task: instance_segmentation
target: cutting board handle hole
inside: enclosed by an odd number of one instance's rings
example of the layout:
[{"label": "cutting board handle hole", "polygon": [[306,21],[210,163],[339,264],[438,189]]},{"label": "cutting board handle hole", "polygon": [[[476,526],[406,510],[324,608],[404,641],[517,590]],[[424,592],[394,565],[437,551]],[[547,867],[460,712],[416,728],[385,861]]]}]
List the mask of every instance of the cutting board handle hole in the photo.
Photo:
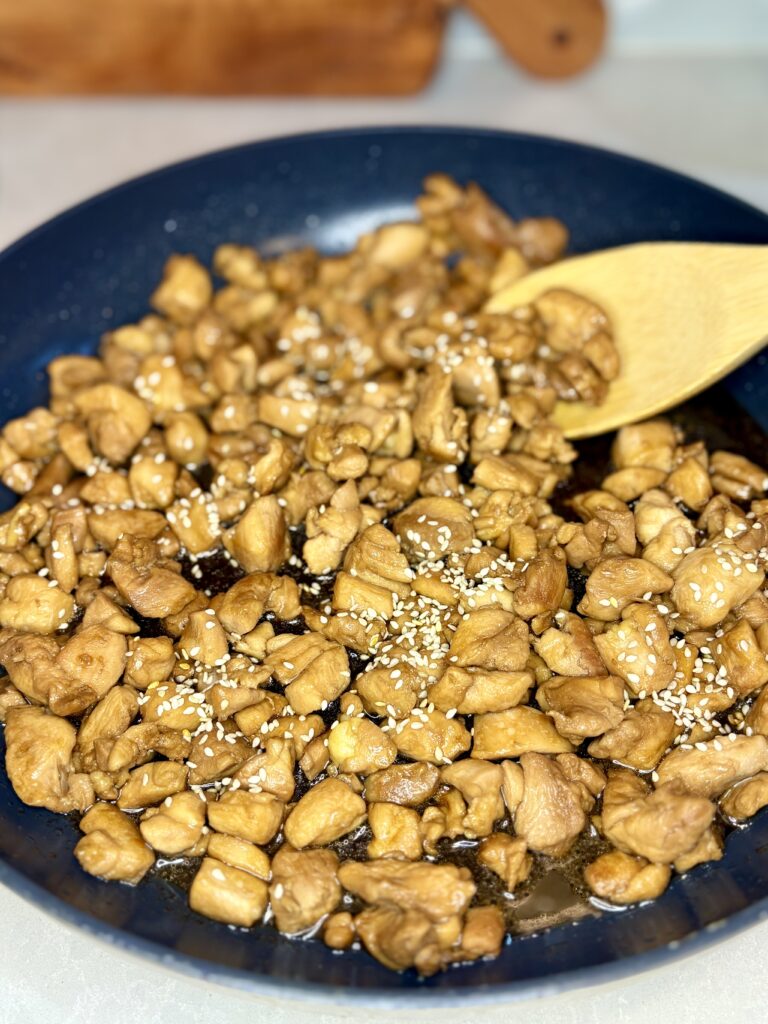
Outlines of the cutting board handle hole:
[{"label": "cutting board handle hole", "polygon": [[551,36],[551,40],[555,47],[560,48],[564,48],[571,44],[572,38],[572,34],[570,29],[566,27],[561,27],[554,30]]}]

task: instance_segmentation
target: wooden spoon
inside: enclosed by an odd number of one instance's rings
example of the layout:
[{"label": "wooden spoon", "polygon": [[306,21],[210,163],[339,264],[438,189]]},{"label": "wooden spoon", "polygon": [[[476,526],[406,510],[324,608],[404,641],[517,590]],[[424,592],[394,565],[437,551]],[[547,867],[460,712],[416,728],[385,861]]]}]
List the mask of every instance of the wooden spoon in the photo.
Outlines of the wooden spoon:
[{"label": "wooden spoon", "polygon": [[532,301],[545,290],[564,287],[598,303],[608,315],[621,360],[621,374],[610,384],[606,400],[597,407],[581,403],[558,402],[554,417],[569,438],[589,437],[658,414],[708,387],[760,350],[768,341],[768,246],[756,245],[663,242],[637,244],[571,258],[527,275],[493,295],[485,306],[488,312],[502,312]]}]

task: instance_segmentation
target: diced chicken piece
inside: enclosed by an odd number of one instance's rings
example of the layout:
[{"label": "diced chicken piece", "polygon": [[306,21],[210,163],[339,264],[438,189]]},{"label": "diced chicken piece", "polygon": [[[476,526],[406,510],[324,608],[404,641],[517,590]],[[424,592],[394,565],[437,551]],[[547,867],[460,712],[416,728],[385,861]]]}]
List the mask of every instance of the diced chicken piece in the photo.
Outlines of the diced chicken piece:
[{"label": "diced chicken piece", "polygon": [[394,762],[397,750],[391,739],[373,722],[366,718],[353,717],[340,720],[331,731],[328,740],[328,751],[331,759],[341,772],[369,775],[376,771],[385,769]]},{"label": "diced chicken piece", "polygon": [[641,705],[628,710],[620,722],[589,745],[588,752],[592,757],[616,761],[642,771],[655,769],[663,756],[673,743],[680,730],[672,714],[658,707],[648,700]]},{"label": "diced chicken piece", "polygon": [[505,805],[509,811],[513,813],[522,799],[524,787],[523,773],[519,763],[509,760],[501,761],[503,777],[501,792]]},{"label": "diced chicken piece", "polygon": [[356,939],[356,930],[353,916],[348,912],[344,911],[331,914],[328,918],[323,929],[323,941],[331,948],[337,950],[348,949]]},{"label": "diced chicken piece", "polygon": [[130,726],[115,742],[106,753],[104,768],[110,772],[119,772],[148,761],[152,753],[157,752],[170,759],[182,760],[190,754],[191,740],[184,737],[181,730],[171,729],[155,721]]},{"label": "diced chicken piece", "polygon": [[763,688],[754,700],[746,715],[745,722],[755,732],[768,737],[768,688]]},{"label": "diced chicken piece", "polygon": [[605,674],[605,667],[595,644],[593,635],[582,619],[575,615],[565,612],[558,612],[555,617],[556,626],[552,626],[534,640],[535,650],[553,674],[565,676],[595,676]]},{"label": "diced chicken piece", "polygon": [[291,810],[285,822],[284,831],[286,840],[299,850],[309,846],[321,846],[326,845],[354,830],[366,819],[366,803],[346,783],[334,778],[327,778],[312,787]]},{"label": "diced chicken piece", "polygon": [[450,371],[433,362],[427,369],[421,381],[417,404],[412,413],[412,426],[417,443],[423,454],[439,462],[456,464],[462,461],[468,449],[468,428],[466,411],[454,403],[452,385],[453,379]]},{"label": "diced chicken piece", "polygon": [[157,541],[166,527],[166,518],[159,512],[149,512],[142,509],[104,509],[97,513],[91,513],[88,517],[88,527],[97,544],[109,551],[113,550],[123,535],[128,535],[139,540]]},{"label": "diced chicken piece", "polygon": [[472,757],[490,760],[518,757],[526,752],[533,751],[544,754],[569,752],[573,750],[571,742],[559,734],[551,718],[532,707],[520,706],[504,711],[481,714],[475,718]]},{"label": "diced chicken piece", "polygon": [[[208,855],[224,863],[253,875],[265,881],[269,881],[271,877],[271,869],[269,857],[262,849],[243,839],[219,833],[210,833],[207,839],[207,849]],[[198,799],[198,804],[205,810],[205,804]]]},{"label": "diced chicken piece", "polygon": [[8,421],[2,429],[3,438],[22,459],[31,460],[51,458],[57,451],[57,419],[47,408],[39,407],[32,410],[23,417]]},{"label": "diced chicken piece", "polygon": [[738,821],[752,817],[759,810],[768,804],[768,771],[762,771],[754,776],[737,784],[727,791],[720,801],[721,811],[730,818]]},{"label": "diced chicken piece", "polygon": [[207,699],[213,709],[216,718],[223,722],[245,709],[259,703],[265,699],[265,692],[256,687],[248,686],[237,686],[225,685],[216,683],[206,693]]},{"label": "diced chicken piece", "polygon": [[76,740],[76,729],[68,722],[39,707],[24,706],[9,709],[6,716],[5,736],[6,748],[5,764],[9,778],[17,795],[28,805],[45,807],[58,813],[67,813],[74,810],[85,811],[94,801],[93,788],[87,775],[74,772],[72,768],[72,756]]},{"label": "diced chicken piece", "polygon": [[85,834],[75,846],[74,854],[84,871],[106,880],[121,881],[136,885],[154,864],[154,855],[142,838],[138,828],[129,817],[113,805],[100,802],[94,805],[80,821],[80,828]]},{"label": "diced chicken piece", "polygon": [[612,447],[611,456],[613,464],[619,469],[638,466],[655,468],[668,473],[673,469],[673,458],[678,439],[674,427],[668,421],[661,419],[623,427],[618,433]]},{"label": "diced chicken piece", "polygon": [[735,608],[747,601],[764,583],[765,572],[751,556],[747,556],[732,542],[720,541],[712,545],[699,548],[684,557],[674,574],[674,586],[670,596],[682,618],[691,624],[692,628],[707,628],[717,625]]},{"label": "diced chicken piece", "polygon": [[241,927],[250,927],[261,919],[267,906],[268,898],[268,888],[266,883],[252,874],[226,864],[211,857],[205,857],[190,887],[189,896],[190,907],[196,912],[220,922]]},{"label": "diced chicken piece", "polygon": [[429,242],[429,236],[422,224],[404,222],[382,225],[370,236],[371,242],[366,254],[369,261],[375,265],[383,267],[391,271],[398,271],[418,260],[426,252]]},{"label": "diced chicken piece", "polygon": [[525,840],[519,837],[513,837],[503,832],[498,832],[484,839],[478,849],[477,860],[483,865],[496,873],[503,880],[507,892],[514,892],[515,888],[528,878],[533,864],[533,859],[528,852]]},{"label": "diced chicken piece", "polygon": [[0,515],[0,551],[7,552],[18,552],[38,533],[48,520],[48,508],[41,502],[24,499],[13,508]]},{"label": "diced chicken piece", "polygon": [[71,525],[63,524],[51,528],[51,542],[46,560],[50,575],[64,592],[70,593],[77,587],[79,576],[78,554],[75,548]]},{"label": "diced chicken piece", "polygon": [[454,717],[450,718],[440,710],[415,712],[407,719],[402,720],[391,734],[398,752],[414,761],[423,761],[439,764],[454,760],[461,754],[469,750],[472,741],[470,734],[460,720]]},{"label": "diced chicken piece", "polygon": [[27,702],[23,694],[7,679],[0,681],[0,722],[5,722],[8,711],[12,708],[26,706]]},{"label": "diced chicken piece", "polygon": [[316,509],[309,509],[306,519],[307,540],[302,548],[302,554],[310,572],[316,575],[323,575],[337,569],[347,548],[362,529],[371,524],[370,520],[375,514],[373,508],[364,516],[355,484],[350,480],[335,492],[328,505],[322,512]]},{"label": "diced chicken piece", "polygon": [[54,668],[56,679],[49,692],[49,705],[54,712],[62,715],[77,714],[105,696],[120,678],[124,670],[127,645],[124,636],[101,625],[83,626],[64,645],[55,659]]},{"label": "diced chicken piece", "polygon": [[197,465],[206,461],[208,442],[208,434],[205,425],[198,415],[189,411],[173,413],[166,420],[164,435],[165,443],[168,453],[172,459],[180,465]]},{"label": "diced chicken piece", "polygon": [[473,483],[490,491],[507,491],[531,497],[537,495],[543,498],[551,496],[557,485],[567,474],[567,470],[550,462],[543,462],[535,457],[519,453],[500,456],[488,455],[481,459],[475,467],[472,478]]},{"label": "diced chicken piece", "polygon": [[168,637],[139,637],[129,642],[124,678],[124,682],[143,690],[152,682],[160,683],[170,678],[176,663],[172,640]]},{"label": "diced chicken piece", "polygon": [[260,738],[262,727],[267,726],[266,732],[271,729],[270,723],[273,719],[278,720],[288,706],[287,700],[281,695],[270,692],[265,692],[263,699],[256,704],[248,707],[235,714],[234,718],[238,729],[243,732],[246,737]]},{"label": "diced chicken piece", "polygon": [[0,661],[19,690],[33,700],[50,705],[55,713],[62,715],[79,713],[95,702],[109,690],[122,673],[126,646],[123,637],[101,626],[81,628],[62,648],[54,640],[29,634],[9,634],[0,645]]},{"label": "diced chicken piece", "polygon": [[184,627],[179,641],[181,647],[193,661],[210,666],[222,663],[229,651],[229,646],[227,636],[213,609],[204,609],[191,612]]},{"label": "diced chicken piece", "polygon": [[699,746],[689,749],[676,748],[664,758],[658,768],[659,783],[678,781],[687,793],[705,797],[717,797],[737,783],[768,769],[768,740],[762,735],[746,736],[731,734],[732,738],[717,739],[705,744],[703,749]]},{"label": "diced chicken piece", "polygon": [[442,951],[434,923],[424,914],[408,908],[402,909],[389,905],[369,907],[354,918],[355,931],[368,952],[388,968],[398,971],[414,966],[423,975],[433,974],[442,965]]},{"label": "diced chicken piece", "polygon": [[611,773],[603,793],[601,825],[604,835],[619,849],[657,863],[670,863],[694,847],[711,824],[715,811],[714,805],[707,799],[686,793],[678,784],[661,785],[649,795],[644,781],[624,768]]},{"label": "diced chicken piece", "polygon": [[449,657],[457,666],[465,668],[472,667],[494,671],[515,672],[525,668],[529,651],[528,629],[526,624],[512,613],[496,606],[473,609],[460,621],[451,639]]},{"label": "diced chicken piece", "polygon": [[243,763],[234,775],[234,779],[247,787],[256,787],[263,792],[270,793],[286,804],[291,800],[294,794],[295,784],[294,765],[295,767],[294,746],[292,739],[276,738],[271,737],[266,740],[264,751],[256,754]]},{"label": "diced chicken piece", "polygon": [[467,911],[458,949],[450,949],[444,955],[444,959],[455,962],[470,961],[485,957],[493,958],[499,955],[506,931],[504,919],[501,911],[497,906],[486,905],[471,908]]},{"label": "diced chicken piece", "polygon": [[184,683],[167,682],[160,685],[150,684],[146,691],[141,707],[141,717],[146,722],[157,722],[169,729],[187,730],[198,725],[206,716],[206,709],[201,706],[206,702],[204,696]]},{"label": "diced chicken piece", "polygon": [[374,839],[368,844],[367,851],[369,859],[388,858],[395,858],[411,860],[419,860],[422,855],[422,845],[419,814],[414,810],[398,804],[378,802],[368,804],[368,820]]},{"label": "diced chicken piece", "polygon": [[604,771],[590,759],[578,756],[572,753],[558,754],[555,759],[562,772],[568,780],[579,785],[583,791],[583,805],[586,812],[592,808],[595,798],[601,794],[606,784],[606,777]]},{"label": "diced chicken piece", "polygon": [[196,258],[190,255],[173,255],[167,261],[164,268],[162,280],[153,294],[151,300],[153,307],[165,314],[177,324],[188,325],[194,322],[210,303],[213,296],[213,289],[210,276],[206,268],[202,266]]},{"label": "diced chicken piece", "polygon": [[741,620],[719,637],[713,648],[713,658],[719,669],[724,672],[729,685],[735,689],[739,696],[746,696],[763,686],[768,680],[768,658],[761,648],[754,630],[746,620]]},{"label": "diced chicken piece", "polygon": [[579,786],[569,781],[556,761],[539,753],[524,753],[520,760],[524,778],[523,798],[515,811],[515,829],[518,835],[524,839],[529,849],[555,857],[563,857],[587,822]]},{"label": "diced chicken piece", "polygon": [[336,699],[349,686],[350,674],[347,654],[343,647],[316,633],[308,633],[298,636],[287,634],[276,637],[267,643],[268,656],[265,662],[274,676],[285,688],[286,697],[297,714],[310,714]]},{"label": "diced chicken piece", "polygon": [[689,508],[695,511],[701,511],[711,498],[713,489],[705,458],[701,459],[694,455],[690,455],[683,459],[667,478],[664,486],[672,498],[682,502]]},{"label": "diced chicken piece", "polygon": [[449,864],[434,864],[424,861],[415,863],[388,859],[364,862],[344,861],[339,868],[338,876],[343,888],[371,904],[389,904],[404,910],[412,909],[424,915],[435,924],[465,912],[476,890],[468,869]]},{"label": "diced chicken piece", "polygon": [[663,618],[652,606],[645,604],[632,604],[623,610],[621,621],[609,624],[603,633],[595,636],[594,641],[608,670],[622,679],[633,694],[656,691],[668,687],[674,679],[677,666],[674,652],[670,644],[669,632]]},{"label": "diced chicken piece", "polygon": [[[660,490],[654,487],[647,490],[635,505],[635,527],[638,541],[645,547],[653,543],[670,525],[687,518],[681,509],[664,490]],[[690,536],[695,539],[695,528]]]},{"label": "diced chicken piece", "polygon": [[283,820],[284,806],[280,800],[266,792],[254,793],[241,789],[221,793],[218,800],[208,804],[207,812],[209,825],[217,831],[241,838],[258,845],[265,845],[275,836]]},{"label": "diced chicken piece", "polygon": [[602,486],[604,490],[626,503],[634,500],[646,492],[663,484],[667,475],[664,470],[650,467],[635,466],[620,469],[610,474],[603,479]]},{"label": "diced chicken piece", "polygon": [[257,625],[265,612],[271,612],[283,620],[292,620],[299,616],[301,612],[298,587],[293,579],[268,573],[251,573],[235,583],[224,593],[213,599],[212,606],[225,629],[241,636],[250,633]]},{"label": "diced chicken piece", "polygon": [[607,316],[600,307],[582,296],[563,288],[551,288],[539,295],[535,301],[534,305],[544,327],[547,343],[555,352],[568,352],[582,349],[586,342],[598,334],[604,333],[608,328]]},{"label": "diced chicken piece", "polygon": [[355,681],[355,685],[366,712],[371,715],[380,716],[387,715],[397,719],[407,718],[417,703],[417,694],[421,687],[421,678],[416,668],[403,661],[397,661],[393,658],[392,663],[368,668],[359,675]]},{"label": "diced chicken piece", "polygon": [[10,579],[0,600],[0,626],[38,634],[50,634],[69,624],[73,615],[75,606],[74,598],[57,586],[51,586],[48,580],[36,574],[15,576]]},{"label": "diced chicken piece", "polygon": [[417,762],[409,764],[396,765],[368,776],[365,781],[364,799],[370,804],[382,802],[391,803],[409,807],[418,807],[427,802],[436,792],[440,777],[438,769],[430,762]]},{"label": "diced chicken piece", "polygon": [[460,502],[448,497],[425,497],[416,500],[396,516],[393,523],[396,535],[404,551],[413,562],[441,559],[452,553],[461,553],[469,547],[475,538],[470,510]]},{"label": "diced chicken piece", "polygon": [[154,850],[167,856],[174,857],[194,851],[201,838],[206,819],[206,806],[194,792],[184,791],[167,797],[160,807],[148,809],[142,817],[139,827],[143,840]]},{"label": "diced chicken piece", "polygon": [[117,804],[121,809],[134,810],[156,804],[168,797],[181,792],[185,787],[187,779],[187,767],[173,761],[159,761],[134,769],[130,774],[128,780],[121,789]]},{"label": "diced chicken piece", "polygon": [[643,557],[667,573],[672,575],[684,557],[684,553],[695,546],[697,542],[697,534],[695,524],[686,516],[681,508],[664,491],[653,489],[645,492],[635,506],[635,520],[638,537],[644,545]]},{"label": "diced chicken piece", "polygon": [[641,857],[635,857],[617,849],[603,854],[585,868],[584,877],[591,890],[600,898],[610,903],[624,906],[656,898],[667,888],[671,875],[671,870],[667,864],[650,863]]},{"label": "diced chicken piece", "polygon": [[[309,465],[318,469],[327,469],[334,480],[339,479],[337,474],[330,473],[330,467],[335,463],[348,462],[353,449],[362,455],[363,461],[359,477],[364,474],[368,466],[368,458],[366,452],[371,448],[373,441],[373,432],[363,423],[354,421],[337,425],[330,423],[324,423],[314,426],[308,431],[304,443],[304,456]],[[346,493],[351,494],[350,489],[346,489]],[[351,461],[357,461],[355,456]]]},{"label": "diced chicken piece", "polygon": [[159,549],[154,541],[126,536],[119,540],[107,562],[107,571],[122,597],[141,615],[148,618],[162,618],[179,612],[196,597],[195,588],[177,572],[172,570],[160,556]]},{"label": "diced chicken piece", "polygon": [[640,600],[645,593],[656,594],[669,592],[673,586],[673,579],[651,563],[641,558],[618,557],[606,559],[598,564],[587,580],[585,596],[580,603],[578,609],[583,615],[605,622],[616,621],[628,605]]},{"label": "diced chicken piece", "polygon": [[523,576],[523,585],[514,593],[514,610],[522,618],[528,620],[538,616],[555,613],[561,606],[567,584],[567,568],[564,556],[560,548],[544,551],[531,561]]},{"label": "diced chicken piece", "polygon": [[472,758],[459,761],[442,769],[442,780],[458,790],[466,802],[466,812],[461,823],[463,834],[471,838],[490,834],[496,821],[504,816],[504,803],[501,796],[501,787],[504,780],[504,773],[500,766],[487,761]]},{"label": "diced chicken piece", "polygon": [[266,495],[255,499],[235,526],[223,535],[224,543],[227,549],[247,573],[273,571],[279,568],[291,552],[285,516],[275,495]]},{"label": "diced chicken piece", "polygon": [[624,695],[623,681],[615,676],[591,676],[569,677],[554,676],[538,688],[536,696],[539,707],[548,713],[552,719],[558,732],[573,743],[577,744],[586,737],[599,736],[620,723],[623,717]]},{"label": "diced chicken piece", "polygon": [[278,930],[287,934],[295,934],[310,928],[337,907],[341,898],[341,887],[337,878],[338,860],[336,854],[329,850],[298,851],[284,844],[274,856],[272,863],[272,880],[270,888],[270,900]]},{"label": "diced chicken piece", "polygon": [[486,712],[502,711],[517,705],[526,699],[533,684],[533,675],[526,671],[487,671],[480,669],[466,669],[455,666],[449,666],[438,681],[429,688],[429,699],[437,709],[447,712],[454,708],[461,714],[480,714]]},{"label": "diced chicken piece", "polygon": [[389,618],[393,615],[393,594],[403,599],[410,595],[413,573],[395,535],[381,524],[374,524],[366,529],[350,546],[344,559],[343,571],[338,573],[334,588],[333,609],[351,611],[370,608]]},{"label": "diced chicken piece", "polygon": [[723,844],[716,825],[712,825],[703,835],[695,846],[674,861],[674,868],[679,873],[684,873],[699,864],[711,860],[720,860],[723,855]]},{"label": "diced chicken piece", "polygon": [[103,591],[98,591],[86,610],[81,623],[85,626],[101,625],[114,632],[129,636],[139,632],[140,628],[131,617],[121,607],[117,602],[113,600]]},{"label": "diced chicken piece", "polygon": [[101,383],[79,392],[73,399],[77,409],[85,418],[92,446],[116,467],[126,461],[151,427],[151,416],[144,402],[128,391],[111,383]]},{"label": "diced chicken piece", "polygon": [[728,495],[736,501],[748,501],[756,497],[761,497],[768,488],[768,475],[766,471],[746,458],[737,454],[721,451],[715,451],[710,459],[711,482],[715,490]]},{"label": "diced chicken piece", "polygon": [[314,737],[307,745],[298,763],[301,770],[310,782],[315,780],[327,767],[330,762],[327,745],[328,735],[325,731]]}]

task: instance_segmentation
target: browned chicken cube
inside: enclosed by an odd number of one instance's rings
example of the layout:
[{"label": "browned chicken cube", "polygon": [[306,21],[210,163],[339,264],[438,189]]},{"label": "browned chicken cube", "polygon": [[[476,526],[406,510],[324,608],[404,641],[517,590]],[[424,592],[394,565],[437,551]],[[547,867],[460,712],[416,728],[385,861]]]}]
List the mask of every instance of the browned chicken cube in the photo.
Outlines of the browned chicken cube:
[{"label": "browned chicken cube", "polygon": [[533,861],[528,851],[525,840],[520,837],[513,837],[500,831],[483,840],[478,851],[478,861],[496,873],[503,880],[507,892],[514,892],[515,888],[527,879],[530,873]]},{"label": "browned chicken cube", "polygon": [[569,781],[556,761],[539,753],[524,753],[520,760],[524,778],[523,798],[515,810],[515,829],[518,835],[524,839],[529,849],[555,857],[564,856],[586,824],[586,817],[582,803],[582,796],[578,784]]},{"label": "browned chicken cube", "polygon": [[284,844],[274,856],[272,863],[272,881],[270,887],[270,901],[278,930],[288,934],[295,934],[311,927],[337,907],[341,898],[341,887],[337,878],[338,860],[336,854],[329,850],[298,851]]},{"label": "browned chicken cube", "polygon": [[516,757],[531,750],[546,755],[573,751],[573,744],[558,732],[552,719],[542,712],[530,707],[519,706],[509,710],[479,715],[475,718],[472,757],[493,760]]},{"label": "browned chicken cube", "polygon": [[323,846],[354,830],[366,819],[366,803],[350,787],[338,779],[327,778],[310,789],[291,810],[286,820],[284,830],[286,839],[297,849],[303,849],[309,846]]},{"label": "browned chicken cube", "polygon": [[268,898],[268,887],[264,881],[250,873],[229,865],[210,857],[205,857],[190,887],[189,896],[190,908],[205,916],[224,923],[244,927],[250,927],[261,919],[267,906]]},{"label": "browned chicken cube", "polygon": [[585,868],[584,873],[585,881],[596,895],[608,902],[622,906],[657,898],[666,888],[672,874],[667,864],[650,863],[641,857],[632,856],[617,849],[603,854]]},{"label": "browned chicken cube", "polygon": [[108,880],[114,880],[137,884],[154,863],[154,855],[142,838],[138,828],[128,816],[111,804],[97,803],[81,818],[80,827],[85,834],[76,845],[74,853],[82,868],[89,873]]}]

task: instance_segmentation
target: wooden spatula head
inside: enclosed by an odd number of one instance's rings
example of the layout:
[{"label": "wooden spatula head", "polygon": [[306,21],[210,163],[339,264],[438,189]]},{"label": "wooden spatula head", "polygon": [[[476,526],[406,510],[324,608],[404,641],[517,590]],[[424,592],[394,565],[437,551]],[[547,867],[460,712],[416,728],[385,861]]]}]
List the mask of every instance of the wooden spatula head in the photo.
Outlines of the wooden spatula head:
[{"label": "wooden spatula head", "polygon": [[554,416],[570,438],[591,436],[661,413],[717,381],[759,351],[768,342],[768,246],[668,242],[639,244],[576,257],[529,274],[492,296],[485,309],[498,313],[533,301],[550,288],[566,288],[596,302],[607,313],[621,360],[621,374],[611,383],[606,400],[600,406],[560,402]]}]

